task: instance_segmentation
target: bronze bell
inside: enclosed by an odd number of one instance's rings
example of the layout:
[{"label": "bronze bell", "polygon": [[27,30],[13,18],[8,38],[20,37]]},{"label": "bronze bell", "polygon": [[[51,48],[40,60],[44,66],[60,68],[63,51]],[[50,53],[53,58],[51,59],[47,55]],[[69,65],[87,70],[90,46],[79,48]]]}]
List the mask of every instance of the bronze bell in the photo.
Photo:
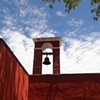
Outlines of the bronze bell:
[{"label": "bronze bell", "polygon": [[46,55],[46,57],[43,63],[44,65],[48,65],[52,63],[50,62],[48,57]]}]

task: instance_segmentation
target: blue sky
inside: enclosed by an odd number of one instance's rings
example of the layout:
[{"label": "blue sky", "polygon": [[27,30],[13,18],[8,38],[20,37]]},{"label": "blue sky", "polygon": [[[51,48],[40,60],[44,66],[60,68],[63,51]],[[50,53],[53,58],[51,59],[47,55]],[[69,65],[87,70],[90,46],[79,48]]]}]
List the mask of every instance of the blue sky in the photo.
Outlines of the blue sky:
[{"label": "blue sky", "polygon": [[61,62],[61,73],[96,73],[100,72],[100,60],[99,62],[100,56],[100,20],[96,21],[92,19],[94,15],[89,11],[93,8],[90,4],[90,0],[82,0],[82,1],[78,7],[74,10],[72,10],[69,14],[65,12],[65,10],[63,2],[59,3],[57,1],[54,5],[54,7],[52,10],[48,7],[50,3],[45,3],[40,0],[0,0],[0,37],[4,39],[16,56],[25,68],[30,74],[32,73],[34,45],[32,40],[33,38],[48,37],[61,37],[62,39],[61,54],[60,52]]}]

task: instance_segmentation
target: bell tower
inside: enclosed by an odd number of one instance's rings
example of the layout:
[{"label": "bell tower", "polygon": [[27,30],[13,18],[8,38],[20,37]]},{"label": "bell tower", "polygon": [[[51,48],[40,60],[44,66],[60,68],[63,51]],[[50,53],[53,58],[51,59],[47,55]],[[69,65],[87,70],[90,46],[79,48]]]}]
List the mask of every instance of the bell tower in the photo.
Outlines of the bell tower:
[{"label": "bell tower", "polygon": [[[47,64],[48,65],[51,63],[47,60],[49,60],[48,55],[53,55],[53,74],[60,74],[60,52],[61,38],[57,37],[52,37],[48,38],[37,38],[33,39],[35,45],[34,50],[34,57],[33,61],[34,59],[33,70],[33,74],[40,74],[38,75],[42,74],[42,64]],[[44,52],[42,51],[47,48],[48,48],[52,49],[53,52],[48,52],[50,53]],[[45,57],[45,62],[42,62],[42,55],[47,55],[46,59]]]}]

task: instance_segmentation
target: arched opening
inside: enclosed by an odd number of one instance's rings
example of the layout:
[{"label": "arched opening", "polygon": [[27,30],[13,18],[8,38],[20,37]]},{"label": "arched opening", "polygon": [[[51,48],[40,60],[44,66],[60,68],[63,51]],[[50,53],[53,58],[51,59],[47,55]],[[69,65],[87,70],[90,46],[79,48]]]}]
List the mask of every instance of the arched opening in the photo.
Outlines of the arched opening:
[{"label": "arched opening", "polygon": [[[42,50],[42,74],[53,74],[53,54],[52,45],[49,43],[45,43],[44,45],[43,43]],[[43,63],[46,57],[48,57],[51,64],[47,65],[44,65]]]},{"label": "arched opening", "polygon": [[[61,38],[57,37],[50,37],[48,38],[39,38],[33,39],[35,44],[34,53],[34,57],[33,70],[33,74],[39,75],[44,74],[60,74],[60,58],[59,56],[60,52],[60,48],[59,48],[61,44]],[[44,58],[45,58],[47,53],[43,52],[45,51],[48,52],[48,48],[50,51],[50,48],[53,52],[48,54],[51,54],[47,56],[50,58],[46,58],[44,65],[45,64],[44,66],[43,64]],[[49,65],[50,64],[46,62],[48,62],[48,59],[50,59],[51,64]],[[42,67],[43,65],[43,69]]]}]

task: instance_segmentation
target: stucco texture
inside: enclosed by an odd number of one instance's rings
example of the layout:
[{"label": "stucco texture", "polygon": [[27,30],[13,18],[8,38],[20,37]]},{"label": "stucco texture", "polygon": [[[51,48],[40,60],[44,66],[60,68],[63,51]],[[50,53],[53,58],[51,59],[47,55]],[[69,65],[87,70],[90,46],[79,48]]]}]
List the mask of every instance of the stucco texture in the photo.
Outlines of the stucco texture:
[{"label": "stucco texture", "polygon": [[15,56],[13,54],[9,48],[6,44],[1,38],[0,41],[0,100],[28,100],[28,75],[27,73],[22,66]]}]

